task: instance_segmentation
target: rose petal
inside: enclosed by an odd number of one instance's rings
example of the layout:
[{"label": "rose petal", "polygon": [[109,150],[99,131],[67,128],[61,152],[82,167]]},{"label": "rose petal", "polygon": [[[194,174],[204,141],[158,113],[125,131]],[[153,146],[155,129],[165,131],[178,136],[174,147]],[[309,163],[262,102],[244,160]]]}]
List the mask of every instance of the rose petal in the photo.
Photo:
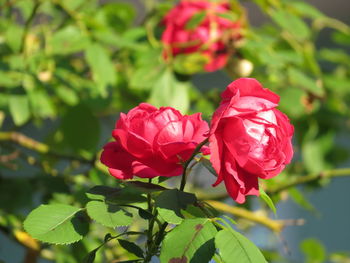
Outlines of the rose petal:
[{"label": "rose petal", "polygon": [[233,96],[239,91],[240,97],[251,96],[251,97],[255,97],[258,99],[263,99],[270,102],[271,103],[275,104],[276,107],[280,99],[278,95],[263,87],[256,79],[250,78],[239,78],[228,85],[227,89],[223,92],[222,97],[225,101],[225,99],[229,99]]},{"label": "rose petal", "polygon": [[124,149],[118,142],[110,142],[104,146],[104,149],[101,155],[100,159],[102,163],[109,167],[109,171],[111,175],[119,179],[131,179],[133,176],[131,165],[135,158],[127,152]]}]

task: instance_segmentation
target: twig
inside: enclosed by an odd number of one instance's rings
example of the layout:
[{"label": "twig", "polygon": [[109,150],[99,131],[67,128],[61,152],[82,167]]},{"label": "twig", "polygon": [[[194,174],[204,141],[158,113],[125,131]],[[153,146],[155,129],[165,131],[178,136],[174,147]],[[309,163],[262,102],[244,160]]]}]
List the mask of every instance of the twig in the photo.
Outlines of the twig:
[{"label": "twig", "polygon": [[[147,241],[146,244],[147,251],[146,252],[145,262],[149,262],[151,259],[153,255],[154,244],[153,243],[153,231],[156,215],[153,213],[155,213],[155,209],[153,209],[151,193],[148,193],[147,196],[148,212],[152,214],[153,216],[148,221]],[[152,183],[152,178],[149,178],[149,183]]]},{"label": "twig", "polygon": [[350,168],[338,168],[340,169],[336,169],[320,172],[322,173],[316,173],[304,176],[299,176],[285,184],[281,184],[278,186],[274,188],[268,189],[267,193],[270,194],[275,194],[288,189],[292,187],[294,187],[298,185],[305,184],[320,180],[324,178],[332,178],[337,177],[350,176]]},{"label": "twig", "polygon": [[86,159],[75,156],[72,156],[59,153],[52,151],[48,145],[40,142],[28,137],[25,135],[18,132],[0,132],[0,141],[11,141],[18,144],[19,145],[26,148],[37,152],[43,154],[48,154],[57,157],[65,159],[80,161],[80,162],[87,163],[94,165],[95,159],[91,160]]},{"label": "twig", "polygon": [[[259,215],[246,209],[237,207],[231,206],[222,202],[211,200],[206,200],[205,202],[212,206],[219,211],[228,213],[238,217],[243,218],[248,220],[262,225],[268,228],[277,233],[280,233],[286,225],[283,220],[274,220],[267,217],[259,214]],[[289,219],[288,223],[289,225],[291,221]]]},{"label": "twig", "polygon": [[183,191],[186,183],[187,171],[187,169],[189,165],[193,159],[199,152],[202,147],[208,142],[208,138],[206,139],[197,145],[189,159],[184,163],[182,179],[181,178],[180,190]]},{"label": "twig", "polygon": [[44,154],[49,152],[49,148],[47,145],[40,142],[34,140],[20,133],[16,132],[0,132],[0,141],[11,141],[16,143],[24,147],[38,152]]},{"label": "twig", "polygon": [[[328,170],[320,173],[316,173],[303,176],[299,176],[294,178],[295,179],[291,178],[288,183],[284,184],[280,184],[274,187],[270,187],[265,190],[267,194],[272,195],[279,193],[292,187],[313,182],[326,178],[343,177],[350,176],[350,168],[340,168],[338,169]],[[226,191],[209,194],[198,189],[193,189],[199,199],[203,200],[207,199],[214,200],[220,200],[224,199],[229,196]]]}]

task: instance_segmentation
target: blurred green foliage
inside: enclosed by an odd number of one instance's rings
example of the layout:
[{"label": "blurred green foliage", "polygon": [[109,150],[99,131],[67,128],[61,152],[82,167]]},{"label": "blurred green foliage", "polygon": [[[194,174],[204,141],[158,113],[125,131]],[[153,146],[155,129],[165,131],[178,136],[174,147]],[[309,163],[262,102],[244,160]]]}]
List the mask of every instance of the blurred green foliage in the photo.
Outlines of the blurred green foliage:
[{"label": "blurred green foliage", "polygon": [[[202,57],[195,54],[188,59],[179,58],[172,63],[165,63],[162,58],[162,47],[159,41],[162,30],[160,22],[164,14],[174,5],[175,1],[144,1],[144,6],[135,6],[128,2],[88,0],[0,0],[0,230],[30,251],[31,237],[20,238],[16,231],[23,231],[22,222],[26,214],[40,203],[56,203],[81,206],[88,202],[84,191],[98,184],[114,186],[119,183],[105,173],[97,161],[100,148],[108,139],[118,112],[127,110],[141,102],[147,101],[157,106],[167,105],[177,108],[184,113],[201,112],[209,119],[220,99],[219,94],[225,87],[204,90],[191,83],[191,76],[204,61]],[[342,143],[349,139],[350,119],[350,58],[347,52],[350,42],[350,28],[343,23],[327,16],[305,1],[285,0],[251,0],[270,18],[270,22],[258,27],[247,26],[244,31],[244,37],[225,69],[226,77],[233,79],[248,75],[257,79],[265,86],[281,96],[280,109],[288,115],[295,127],[295,159],[284,174],[266,182],[266,193],[272,193],[272,199],[276,202],[285,197],[286,191],[271,191],[282,185],[306,175],[332,169],[349,158],[349,149]],[[82,241],[67,247],[43,245],[39,256],[59,262],[81,262],[88,253],[101,244],[105,233],[120,231],[91,224],[88,236]],[[302,251],[306,254],[307,262],[324,262],[325,254],[323,247],[314,240],[306,240],[301,245]],[[121,246],[107,245],[105,250],[96,254],[96,262],[127,259],[130,253]],[[313,209],[300,190],[293,187],[286,193],[299,205],[307,209]],[[322,187],[329,182],[327,178],[308,182],[308,188]],[[247,12],[238,0],[231,0],[233,12],[242,13]],[[327,28],[328,46],[316,45],[320,35]],[[343,253],[329,256],[332,262],[348,262]],[[245,71],[247,61],[253,64],[252,73]],[[133,228],[138,229],[141,223],[136,222]],[[34,142],[22,134],[35,138]],[[342,142],[336,139],[341,134]]]}]

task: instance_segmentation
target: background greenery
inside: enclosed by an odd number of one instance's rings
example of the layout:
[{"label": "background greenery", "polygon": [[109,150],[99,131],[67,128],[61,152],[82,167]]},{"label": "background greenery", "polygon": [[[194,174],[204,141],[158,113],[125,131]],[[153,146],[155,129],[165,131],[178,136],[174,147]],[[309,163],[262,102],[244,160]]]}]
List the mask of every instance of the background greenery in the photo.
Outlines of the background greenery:
[{"label": "background greenery", "polygon": [[[276,203],[289,199],[317,216],[314,208],[304,195],[305,190],[313,191],[326,186],[336,177],[350,174],[344,163],[349,158],[350,100],[350,62],[348,52],[350,41],[350,29],[346,24],[327,16],[305,1],[275,0],[230,1],[233,11],[242,14],[250,12],[241,6],[247,2],[270,19],[257,27],[247,25],[244,38],[225,70],[216,74],[199,73],[192,77],[186,73],[197,71],[194,63],[179,60],[168,65],[161,58],[162,45],[159,41],[162,30],[159,24],[164,14],[174,5],[175,1],[149,1],[137,2],[66,0],[0,0],[0,233],[25,249],[24,262],[36,262],[40,257],[57,262],[80,262],[87,253],[99,245],[106,232],[119,233],[121,229],[113,229],[91,224],[88,236],[81,241],[70,246],[56,246],[40,245],[23,232],[22,222],[27,214],[41,203],[61,203],[82,206],[87,202],[85,191],[98,184],[114,186],[118,183],[107,174],[98,160],[101,147],[110,139],[110,134],[120,111],[127,111],[141,102],[147,101],[157,106],[170,105],[185,113],[201,112],[208,121],[220,101],[219,94],[232,79],[250,75],[281,96],[280,109],[289,116],[296,129],[294,144],[296,153],[293,162],[281,176],[265,182],[264,188]],[[225,203],[233,204],[221,188],[210,189],[213,179],[197,170],[187,191],[195,191],[200,198],[209,199],[218,210],[239,220],[238,227],[245,233],[251,233],[252,224],[265,226],[272,223],[265,234],[275,239],[276,246],[265,251],[265,255],[270,262],[292,262],[277,237],[285,225],[302,223],[298,221],[277,221],[273,216],[269,218],[269,209],[252,198],[241,208],[248,212],[258,207],[259,212],[246,216]],[[321,243],[314,239],[307,239],[300,244],[306,262],[349,262],[349,255],[340,253],[328,253]],[[127,259],[131,255],[118,244],[114,243],[97,253],[97,262]],[[327,39],[327,45],[317,44],[320,34]],[[9,258],[0,244],[0,260]],[[336,200],[334,205],[341,204],[348,200]],[[216,84],[215,77],[219,83],[227,79],[226,85]],[[250,63],[254,66],[252,72],[248,71]],[[259,231],[254,238],[259,243]],[[263,224],[255,218],[263,218]],[[132,228],[140,228],[137,222]],[[346,224],[343,230],[348,232]]]}]

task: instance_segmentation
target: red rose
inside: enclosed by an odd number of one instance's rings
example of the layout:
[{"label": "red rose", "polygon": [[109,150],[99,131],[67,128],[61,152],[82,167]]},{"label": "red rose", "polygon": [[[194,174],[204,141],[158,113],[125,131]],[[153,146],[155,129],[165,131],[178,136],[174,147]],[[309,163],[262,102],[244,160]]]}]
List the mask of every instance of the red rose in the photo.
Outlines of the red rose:
[{"label": "red rose", "polygon": [[245,202],[245,195],[259,195],[258,184],[258,178],[267,179],[275,176],[280,173],[291,160],[293,155],[293,151],[291,141],[294,129],[286,115],[276,109],[279,101],[279,96],[265,88],[255,79],[241,78],[231,83],[222,94],[222,100],[212,119],[209,141],[209,146],[211,153],[211,162],[218,175],[217,180],[214,185],[215,186],[224,181],[225,185],[230,196],[239,203]]},{"label": "red rose", "polygon": [[[239,38],[238,30],[240,27],[240,22],[236,21],[234,22],[229,19],[222,17],[229,14],[230,8],[228,2],[193,1],[183,0],[166,15],[163,21],[165,25],[165,30],[162,36],[162,41],[165,46],[164,55],[166,59],[170,55],[175,56],[181,54],[188,54],[198,52],[207,57],[208,61],[204,68],[207,71],[215,71],[225,66],[230,52],[228,50],[227,45],[233,40]],[[189,28],[188,24],[195,15],[199,16],[201,12],[205,16],[195,28]]]},{"label": "red rose", "polygon": [[176,176],[181,174],[183,169],[181,163],[185,161],[190,157],[197,145],[206,138],[203,134],[207,133],[209,129],[207,123],[201,119],[201,114],[183,115],[178,111],[170,107],[162,107],[159,109],[147,103],[143,103],[128,112],[127,114],[121,113],[120,118],[117,122],[112,134],[116,141],[105,145],[101,157],[101,162],[107,166],[111,175],[119,179],[130,179],[134,176],[150,178],[157,176]]}]

